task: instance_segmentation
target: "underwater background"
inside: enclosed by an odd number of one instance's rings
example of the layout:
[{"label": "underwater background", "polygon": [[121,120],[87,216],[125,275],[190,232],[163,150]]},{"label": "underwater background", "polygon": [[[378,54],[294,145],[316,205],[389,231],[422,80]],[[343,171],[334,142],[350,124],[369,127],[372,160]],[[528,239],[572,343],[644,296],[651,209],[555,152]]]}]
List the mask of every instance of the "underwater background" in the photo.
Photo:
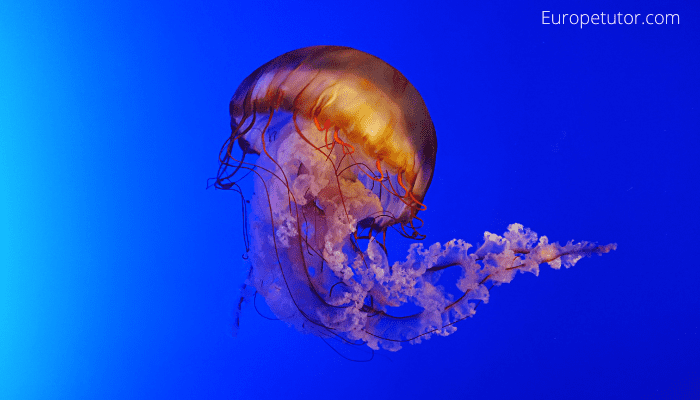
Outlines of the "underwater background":
[{"label": "underwater background", "polygon": [[[0,399],[300,399],[411,398],[554,399],[700,399],[700,157],[700,6],[693,2],[500,2],[220,2],[35,2],[7,2],[0,7]],[[259,316],[251,303],[244,307],[237,337],[233,336],[234,314],[245,273],[240,196],[232,192],[206,189],[207,179],[216,175],[218,151],[230,133],[228,103],[239,83],[260,65],[289,50],[320,44],[347,45],[380,57],[403,73],[420,92],[430,112],[438,137],[437,166],[424,211],[426,244],[459,238],[475,245],[486,231],[501,234],[515,221],[561,244],[573,239],[619,244],[617,250],[557,271],[543,265],[539,276],[519,274],[512,283],[493,288],[490,300],[448,337],[436,337],[396,352],[378,351],[371,362],[349,362],[318,338]],[[638,25],[543,25],[542,11],[558,14],[641,14]],[[648,14],[678,14],[680,24],[640,24]],[[409,242],[390,237],[392,261],[404,258]],[[261,314],[270,314],[261,298],[257,301]]]}]

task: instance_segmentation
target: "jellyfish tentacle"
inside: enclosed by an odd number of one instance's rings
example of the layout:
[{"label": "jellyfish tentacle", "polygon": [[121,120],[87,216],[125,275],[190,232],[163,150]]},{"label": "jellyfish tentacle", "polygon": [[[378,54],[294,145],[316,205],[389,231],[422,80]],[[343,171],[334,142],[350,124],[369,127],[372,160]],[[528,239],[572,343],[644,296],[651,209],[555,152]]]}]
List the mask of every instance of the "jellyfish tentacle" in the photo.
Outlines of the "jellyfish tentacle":
[{"label": "jellyfish tentacle", "polygon": [[[250,164],[240,160],[238,166],[245,168],[250,166],[250,170],[256,174],[260,180],[264,180],[261,175],[253,170],[257,168],[267,173],[272,177],[283,183],[284,186],[289,187],[288,181],[283,169],[278,165],[281,176],[269,169],[260,166],[256,164]],[[310,322],[324,329],[328,328],[325,324],[311,317],[295,302],[295,306],[304,317]],[[268,128],[274,112],[271,109],[270,116],[261,133],[263,140],[264,147],[267,157],[274,161],[274,158],[267,151],[266,141],[264,139],[264,135]],[[322,299],[322,297],[314,287],[310,277],[307,275],[312,292]],[[283,269],[280,264],[280,271],[282,276],[285,281],[285,285],[291,291]],[[257,118],[257,112],[255,112],[257,105],[253,103],[252,121]],[[274,227],[276,225],[274,221],[274,216],[270,214],[271,222],[270,226],[273,227],[273,238],[275,230]],[[256,123],[252,122],[244,131],[248,132]],[[266,194],[269,200],[269,191],[266,184],[263,182]],[[276,240],[273,240],[276,254],[278,252]],[[235,172],[224,178],[228,178],[234,175],[241,168],[237,168]],[[293,198],[293,194],[289,191],[289,195]],[[279,254],[275,257],[279,262]],[[290,198],[290,204],[295,201]],[[240,126],[246,121],[242,120]],[[308,268],[304,268],[308,273]],[[231,157],[229,158],[235,160],[235,158]]]},{"label": "jellyfish tentacle", "polygon": [[[276,238],[274,217],[272,213],[272,209],[270,209],[271,226],[273,235],[273,245],[280,272],[287,288],[291,294],[292,290],[289,286],[285,271],[281,264]],[[290,296],[290,298],[294,303],[295,306],[305,319],[314,324],[322,328],[331,329],[321,322],[310,317],[295,300],[294,296]],[[272,171],[266,168],[259,168],[274,177],[288,188],[288,182],[285,180],[286,176],[281,177]],[[308,274],[308,268],[304,268],[307,274],[307,278],[309,282],[309,286],[314,294],[323,301],[323,300],[320,294],[315,288]],[[254,171],[255,173],[262,182],[265,189],[265,194],[269,202],[270,197],[269,190],[262,176],[258,173]],[[270,158],[274,163],[274,159],[265,151]],[[267,125],[261,134],[262,137],[267,127]]]},{"label": "jellyfish tentacle", "polygon": [[343,154],[351,154],[355,152],[355,149],[353,145],[349,143],[344,142],[339,136],[338,134],[340,129],[336,127],[334,134],[334,140],[339,143],[342,147]]},{"label": "jellyfish tentacle", "polygon": [[[572,255],[579,257],[569,261],[572,265],[581,257],[597,254],[602,255],[616,248],[616,244],[610,244],[602,246],[593,245],[583,242],[575,245],[571,243],[564,247],[570,247],[569,249],[552,253],[549,257],[543,258],[538,260],[539,263],[551,263],[564,257]],[[422,333],[403,339],[395,339],[371,332],[367,331],[369,335],[376,338],[393,342],[410,342],[420,338],[443,330],[473,315],[472,313],[458,317],[446,324],[428,330]],[[398,321],[414,319],[420,317],[421,313],[414,314],[403,316],[398,316],[392,315],[384,311],[366,307],[365,312],[372,313],[380,317]],[[448,312],[462,302],[470,300],[468,297],[475,289],[470,287],[457,299],[446,306],[443,312]],[[509,271],[518,270],[530,266],[526,261],[517,265],[513,265],[521,256],[510,258],[510,267],[503,266],[503,269]],[[477,287],[481,287],[491,280],[494,285],[498,283],[492,280],[497,273],[490,273],[478,280]],[[443,265],[437,265],[427,269],[432,272],[436,272],[453,266],[462,265],[458,262],[454,262]],[[518,249],[518,255],[525,256],[531,254],[533,250],[542,250],[541,249]],[[473,256],[472,258],[474,262],[483,261],[495,253],[488,253],[484,256],[479,257]],[[482,298],[479,302],[479,305],[483,302]],[[546,240],[543,244],[547,245]]]}]

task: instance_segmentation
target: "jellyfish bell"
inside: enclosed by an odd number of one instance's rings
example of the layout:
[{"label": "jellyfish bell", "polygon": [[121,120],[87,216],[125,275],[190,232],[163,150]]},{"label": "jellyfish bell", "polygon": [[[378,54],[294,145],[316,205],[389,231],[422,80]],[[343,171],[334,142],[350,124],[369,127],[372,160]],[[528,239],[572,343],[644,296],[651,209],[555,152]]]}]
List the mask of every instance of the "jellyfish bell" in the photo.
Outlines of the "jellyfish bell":
[{"label": "jellyfish bell", "polygon": [[[387,233],[391,227],[406,238],[424,239],[417,229],[423,224],[417,214],[425,208],[424,199],[431,182],[436,159],[437,139],[427,108],[415,87],[398,71],[377,57],[347,47],[317,46],[295,50],[275,58],[257,69],[240,84],[230,103],[232,134],[222,148],[216,186],[228,190],[246,176],[254,176],[248,225],[250,240],[248,285],[262,295],[275,316],[303,332],[366,344],[373,349],[399,350],[402,341],[416,343],[434,334],[445,335],[455,332],[455,322],[473,315],[477,305],[488,300],[487,284],[508,283],[517,271],[537,273],[539,264],[546,262],[555,267],[573,265],[581,256],[608,252],[614,245],[598,246],[585,242],[559,246],[514,223],[502,237],[486,232],[483,244],[475,249],[459,239],[425,248],[419,242],[411,245],[405,261],[390,264],[387,258]],[[445,268],[460,268],[457,297],[444,288],[439,279]],[[413,304],[419,311],[401,314],[395,311],[404,304]],[[235,143],[241,148],[241,155],[236,157]]]},{"label": "jellyfish bell", "polygon": [[230,103],[231,124],[241,124],[237,138],[244,151],[262,154],[272,138],[264,139],[265,126],[284,135],[297,135],[314,149],[323,153],[335,146],[346,156],[345,164],[363,172],[355,174],[369,186],[369,180],[381,183],[383,177],[390,177],[380,187],[385,186],[381,199],[386,215],[375,218],[374,227],[379,229],[398,222],[406,224],[424,207],[422,202],[432,179],[437,148],[435,131],[426,106],[417,90],[398,70],[376,57],[351,48],[334,46],[316,46],[296,50],[277,57],[259,68],[244,80],[236,91]]}]

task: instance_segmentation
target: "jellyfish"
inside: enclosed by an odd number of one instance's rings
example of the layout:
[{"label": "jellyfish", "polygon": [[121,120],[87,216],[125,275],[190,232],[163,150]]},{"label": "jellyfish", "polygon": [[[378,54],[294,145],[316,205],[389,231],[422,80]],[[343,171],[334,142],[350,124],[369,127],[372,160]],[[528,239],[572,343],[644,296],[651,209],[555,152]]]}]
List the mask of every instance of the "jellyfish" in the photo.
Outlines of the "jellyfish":
[{"label": "jellyfish", "polygon": [[[390,351],[398,351],[403,343],[418,343],[435,335],[446,336],[456,331],[455,323],[474,315],[477,305],[488,302],[491,286],[510,282],[518,271],[538,274],[540,264],[547,263],[553,268],[570,267],[583,257],[615,250],[616,244],[601,246],[588,242],[557,244],[518,224],[511,224],[502,236],[486,232],[480,245],[475,247],[459,239],[423,246],[419,213],[427,209],[424,199],[432,180],[437,152],[436,131],[422,97],[403,74],[379,58],[348,47],[316,46],[291,51],[267,62],[243,80],[230,101],[231,133],[218,155],[220,164],[214,185],[220,189],[240,190],[239,181],[252,178],[253,192],[245,202],[248,276],[239,305],[252,296],[261,295],[276,317],[302,332]],[[396,234],[413,240],[405,260],[390,262],[388,252],[390,238]],[[440,277],[447,268],[459,269],[459,277],[448,291]]]}]

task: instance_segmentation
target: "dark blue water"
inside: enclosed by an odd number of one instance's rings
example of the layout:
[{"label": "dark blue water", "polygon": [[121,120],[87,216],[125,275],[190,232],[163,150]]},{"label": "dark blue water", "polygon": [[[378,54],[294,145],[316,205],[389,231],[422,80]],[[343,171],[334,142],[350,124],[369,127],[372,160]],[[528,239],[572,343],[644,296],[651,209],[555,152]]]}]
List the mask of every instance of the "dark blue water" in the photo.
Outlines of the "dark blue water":
[{"label": "dark blue water", "polygon": [[[373,2],[314,3],[166,2],[145,6],[141,2],[4,4],[0,13],[0,399],[232,399],[479,398],[483,399],[620,398],[696,399],[700,397],[700,269],[698,265],[700,174],[700,8],[691,2],[597,2],[488,4]],[[233,316],[243,275],[240,202],[233,192],[205,190],[206,180],[216,174],[218,150],[229,133],[228,101],[240,82],[257,67],[286,51],[319,43],[350,46],[378,56],[402,71],[423,95],[438,133],[437,165],[424,216],[428,243],[459,238],[477,244],[485,231],[500,233],[516,221],[555,241],[584,240],[620,244],[614,253],[583,260],[569,270],[542,269],[540,276],[520,275],[510,284],[493,289],[490,303],[480,306],[475,317],[459,323],[455,334],[404,347],[399,353],[377,352],[372,363],[347,362],[320,340],[259,316],[251,306],[243,310],[238,338],[232,337]],[[542,25],[544,10],[554,13],[639,13],[638,25]],[[678,13],[680,24],[641,24],[648,13]],[[397,240],[394,254],[406,254]]]}]

